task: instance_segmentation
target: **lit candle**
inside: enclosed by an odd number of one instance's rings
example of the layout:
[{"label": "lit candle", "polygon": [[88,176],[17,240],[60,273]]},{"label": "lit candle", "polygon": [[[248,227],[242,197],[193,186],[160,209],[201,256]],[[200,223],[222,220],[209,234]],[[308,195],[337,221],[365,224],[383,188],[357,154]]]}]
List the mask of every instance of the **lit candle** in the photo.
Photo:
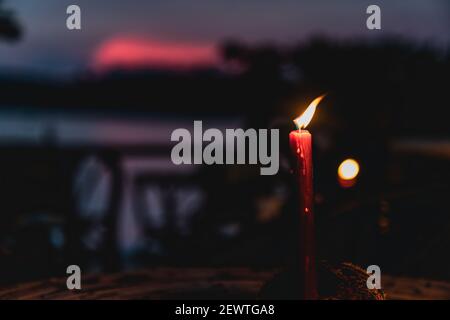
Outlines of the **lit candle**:
[{"label": "lit candle", "polygon": [[313,203],[314,199],[313,186],[312,141],[310,132],[304,129],[310,122],[317,106],[324,96],[322,95],[311,102],[311,103],[302,115],[294,120],[298,130],[292,131],[289,136],[291,149],[296,159],[294,173],[298,179],[299,189],[300,231],[300,274],[302,299],[318,299],[315,262],[315,245],[314,224]]}]

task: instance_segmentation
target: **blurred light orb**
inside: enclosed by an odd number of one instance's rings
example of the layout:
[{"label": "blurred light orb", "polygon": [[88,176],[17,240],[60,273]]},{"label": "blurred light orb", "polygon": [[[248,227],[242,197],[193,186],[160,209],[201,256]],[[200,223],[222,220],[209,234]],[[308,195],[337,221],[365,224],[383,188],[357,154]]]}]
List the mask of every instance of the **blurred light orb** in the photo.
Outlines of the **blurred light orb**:
[{"label": "blurred light orb", "polygon": [[339,165],[338,170],[338,175],[340,179],[345,180],[352,180],[356,178],[359,172],[360,168],[360,167],[357,161],[349,158],[345,160]]}]

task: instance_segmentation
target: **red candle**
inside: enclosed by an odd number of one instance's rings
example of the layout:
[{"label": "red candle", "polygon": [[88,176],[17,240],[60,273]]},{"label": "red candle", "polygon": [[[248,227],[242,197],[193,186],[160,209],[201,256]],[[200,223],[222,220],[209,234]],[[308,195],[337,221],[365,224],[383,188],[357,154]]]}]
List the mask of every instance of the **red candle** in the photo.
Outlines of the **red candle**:
[{"label": "red candle", "polygon": [[313,203],[314,199],[313,186],[312,141],[311,135],[308,130],[303,130],[310,122],[317,106],[324,96],[320,96],[312,102],[301,116],[294,120],[299,130],[292,131],[289,136],[291,149],[296,159],[295,164],[294,173],[299,185],[300,244],[300,274],[302,298],[310,300],[319,298],[318,297],[315,262],[315,243],[314,224]]}]

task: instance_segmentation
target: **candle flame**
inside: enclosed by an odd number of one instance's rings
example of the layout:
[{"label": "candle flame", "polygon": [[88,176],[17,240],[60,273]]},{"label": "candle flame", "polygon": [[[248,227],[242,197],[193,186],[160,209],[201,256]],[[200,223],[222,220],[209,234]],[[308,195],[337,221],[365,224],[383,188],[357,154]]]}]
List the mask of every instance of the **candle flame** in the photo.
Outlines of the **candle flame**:
[{"label": "candle flame", "polygon": [[308,125],[312,119],[315,112],[316,108],[321,101],[325,96],[325,94],[314,99],[303,113],[293,121],[297,127],[299,131],[300,130]]}]

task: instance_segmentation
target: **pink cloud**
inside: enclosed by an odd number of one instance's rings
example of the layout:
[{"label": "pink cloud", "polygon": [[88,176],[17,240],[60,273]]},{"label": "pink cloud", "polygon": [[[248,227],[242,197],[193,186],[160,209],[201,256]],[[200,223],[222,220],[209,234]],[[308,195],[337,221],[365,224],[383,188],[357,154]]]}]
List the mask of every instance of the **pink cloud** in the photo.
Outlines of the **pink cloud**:
[{"label": "pink cloud", "polygon": [[104,42],[95,50],[92,63],[95,70],[100,71],[108,70],[113,68],[132,69],[146,68],[150,67],[176,69],[185,69],[217,65],[219,61],[219,57],[215,46],[211,44],[202,44],[167,42],[155,40],[132,37],[114,37]]}]

